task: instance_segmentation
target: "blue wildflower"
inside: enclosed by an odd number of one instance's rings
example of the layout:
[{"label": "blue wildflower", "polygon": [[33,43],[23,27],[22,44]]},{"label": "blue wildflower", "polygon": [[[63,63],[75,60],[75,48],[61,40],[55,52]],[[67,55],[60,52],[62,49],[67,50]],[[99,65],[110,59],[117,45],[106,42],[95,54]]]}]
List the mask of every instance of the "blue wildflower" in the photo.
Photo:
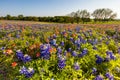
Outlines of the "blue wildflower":
[{"label": "blue wildflower", "polygon": [[31,57],[30,56],[26,54],[26,56],[25,54],[23,59],[21,60],[26,63],[27,62],[31,61]]},{"label": "blue wildflower", "polygon": [[57,53],[57,55],[58,59],[62,59],[62,55],[59,53]]},{"label": "blue wildflower", "polygon": [[109,72],[108,72],[104,75],[110,80],[114,80],[113,74],[112,76]]},{"label": "blue wildflower", "polygon": [[80,27],[76,27],[76,29],[75,29],[77,33],[80,31]]},{"label": "blue wildflower", "polygon": [[96,74],[97,70],[98,69],[94,68],[92,70],[92,74]]},{"label": "blue wildflower", "polygon": [[57,38],[56,34],[53,34],[53,38],[56,39]]},{"label": "blue wildflower", "polygon": [[103,57],[102,59],[99,55],[95,55],[96,59],[97,58],[96,62],[97,64],[101,64],[103,61]]},{"label": "blue wildflower", "polygon": [[71,37],[70,36],[70,41],[73,42],[75,40]]},{"label": "blue wildflower", "polygon": [[78,55],[77,54],[76,51],[73,51],[72,53],[72,57],[73,55],[74,57]]},{"label": "blue wildflower", "polygon": [[0,50],[5,50],[5,47],[1,47]]},{"label": "blue wildflower", "polygon": [[94,80],[104,80],[99,74]]},{"label": "blue wildflower", "polygon": [[70,48],[69,47],[68,52],[71,52],[73,50]]},{"label": "blue wildflower", "polygon": [[20,38],[20,35],[18,34],[17,33],[16,38]]},{"label": "blue wildflower", "polygon": [[77,62],[75,63],[74,64],[74,68],[75,70],[79,70],[80,68],[79,64]]},{"label": "blue wildflower", "polygon": [[23,66],[19,71],[20,71],[20,74],[26,74],[27,70],[27,68]]},{"label": "blue wildflower", "polygon": [[62,46],[64,46],[64,42],[63,41],[59,44]]},{"label": "blue wildflower", "polygon": [[82,57],[85,56],[88,52],[87,48],[84,48],[82,52],[80,53],[82,54],[78,54],[78,57]]},{"label": "blue wildflower", "polygon": [[50,47],[51,49],[50,44],[45,44],[40,46],[40,50],[41,56],[40,57],[44,59],[49,59],[50,57]]},{"label": "blue wildflower", "polygon": [[61,47],[58,47],[57,50],[58,53],[62,53],[62,51]]},{"label": "blue wildflower", "polygon": [[16,55],[19,60],[23,60],[24,56],[22,51],[18,50],[16,53]]},{"label": "blue wildflower", "polygon": [[61,70],[62,69],[66,66],[65,61],[67,61],[63,58],[61,59],[59,59],[58,62],[58,66]]},{"label": "blue wildflower", "polygon": [[64,56],[66,56],[67,52],[68,51],[64,51]]},{"label": "blue wildflower", "polygon": [[106,52],[107,56],[111,57],[109,58],[115,60],[115,57],[113,53],[114,52],[108,51]]},{"label": "blue wildflower", "polygon": [[56,45],[56,39],[52,39],[51,41],[50,39],[50,44],[54,46]]},{"label": "blue wildflower", "polygon": [[109,58],[108,54],[104,60],[105,62],[109,62],[110,60],[110,56]]},{"label": "blue wildflower", "polygon": [[31,75],[33,75],[35,71],[34,72],[33,68],[28,68],[27,73],[26,72],[25,77],[29,78],[33,76]]},{"label": "blue wildflower", "polygon": [[92,49],[97,50],[97,47],[95,46],[92,47],[94,48]]},{"label": "blue wildflower", "polygon": [[33,76],[31,75],[33,75],[35,71],[34,72],[33,68],[28,68],[27,70],[27,68],[23,66],[19,71],[21,72],[19,73],[25,75],[25,77],[29,78]]},{"label": "blue wildflower", "polygon": [[109,41],[107,41],[106,44],[107,46],[109,43]]},{"label": "blue wildflower", "polygon": [[22,51],[18,50],[16,53],[17,58],[20,60],[21,60],[26,63],[27,62],[31,61],[31,57],[30,56],[26,54],[25,56]]},{"label": "blue wildflower", "polygon": [[118,53],[120,54],[120,46],[118,49]]},{"label": "blue wildflower", "polygon": [[77,40],[76,39],[74,43],[76,44],[80,44],[81,43],[79,37]]}]

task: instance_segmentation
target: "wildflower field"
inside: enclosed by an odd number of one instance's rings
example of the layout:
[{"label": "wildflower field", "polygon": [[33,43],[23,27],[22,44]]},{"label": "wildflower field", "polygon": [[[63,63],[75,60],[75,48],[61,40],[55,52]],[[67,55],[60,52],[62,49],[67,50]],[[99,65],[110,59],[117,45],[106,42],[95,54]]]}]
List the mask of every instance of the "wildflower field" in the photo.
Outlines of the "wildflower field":
[{"label": "wildflower field", "polygon": [[120,27],[116,26],[112,26],[110,25],[108,26],[104,25],[103,27],[95,26],[84,26],[73,24],[17,24],[9,24],[3,23],[5,24],[0,24],[0,80],[120,80]]}]

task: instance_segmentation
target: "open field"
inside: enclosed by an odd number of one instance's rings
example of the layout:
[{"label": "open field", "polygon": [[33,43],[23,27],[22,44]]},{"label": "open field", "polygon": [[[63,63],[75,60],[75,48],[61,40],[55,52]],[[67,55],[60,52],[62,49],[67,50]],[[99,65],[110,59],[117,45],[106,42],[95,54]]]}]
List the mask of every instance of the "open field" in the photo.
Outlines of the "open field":
[{"label": "open field", "polygon": [[7,21],[3,20],[1,21],[0,22],[0,80],[104,80],[120,80],[120,24],[112,22],[110,22],[115,24],[106,23],[98,24],[71,24],[49,23],[40,22],[22,21]]}]

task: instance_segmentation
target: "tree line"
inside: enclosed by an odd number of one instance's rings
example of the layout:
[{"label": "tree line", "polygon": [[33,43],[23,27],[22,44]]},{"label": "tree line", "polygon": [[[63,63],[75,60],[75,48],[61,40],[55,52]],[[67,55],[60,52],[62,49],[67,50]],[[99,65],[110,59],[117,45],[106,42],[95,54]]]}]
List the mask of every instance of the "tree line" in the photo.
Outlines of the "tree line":
[{"label": "tree line", "polygon": [[51,22],[66,23],[81,23],[79,22],[85,23],[93,21],[95,22],[99,21],[100,23],[100,21],[104,22],[105,21],[109,21],[114,20],[117,16],[116,12],[115,14],[111,9],[105,8],[101,8],[103,9],[97,9],[95,10],[91,13],[86,10],[79,10],[75,12],[73,12],[64,16],[60,16],[48,17],[43,17],[29,16],[17,15],[19,16],[13,16],[9,15],[9,14],[4,17],[1,16],[0,19],[3,20],[15,20],[30,21],[34,21],[47,22]]}]

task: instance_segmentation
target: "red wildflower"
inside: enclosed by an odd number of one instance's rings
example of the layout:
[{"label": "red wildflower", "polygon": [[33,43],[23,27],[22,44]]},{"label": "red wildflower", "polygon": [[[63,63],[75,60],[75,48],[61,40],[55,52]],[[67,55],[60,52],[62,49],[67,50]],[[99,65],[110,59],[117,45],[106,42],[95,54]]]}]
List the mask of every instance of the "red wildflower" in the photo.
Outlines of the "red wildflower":
[{"label": "red wildflower", "polygon": [[17,65],[16,61],[15,63],[14,61],[12,64],[12,67],[16,67]]},{"label": "red wildflower", "polygon": [[36,57],[40,57],[40,53],[38,51],[36,54]]}]

